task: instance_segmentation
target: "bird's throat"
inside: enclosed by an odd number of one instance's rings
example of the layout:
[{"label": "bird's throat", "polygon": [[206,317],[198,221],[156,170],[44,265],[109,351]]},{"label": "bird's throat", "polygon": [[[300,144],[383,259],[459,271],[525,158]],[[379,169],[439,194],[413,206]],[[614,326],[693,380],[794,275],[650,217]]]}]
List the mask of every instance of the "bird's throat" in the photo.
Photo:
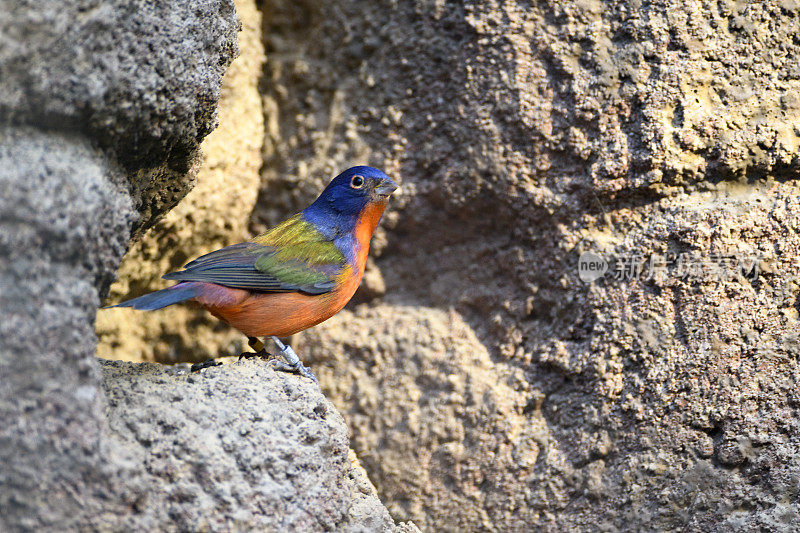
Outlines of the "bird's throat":
[{"label": "bird's throat", "polygon": [[374,232],[387,205],[386,200],[378,202],[370,202],[364,209],[360,215],[355,227],[355,236],[359,249],[356,258],[358,270],[363,273],[369,250],[370,241]]}]

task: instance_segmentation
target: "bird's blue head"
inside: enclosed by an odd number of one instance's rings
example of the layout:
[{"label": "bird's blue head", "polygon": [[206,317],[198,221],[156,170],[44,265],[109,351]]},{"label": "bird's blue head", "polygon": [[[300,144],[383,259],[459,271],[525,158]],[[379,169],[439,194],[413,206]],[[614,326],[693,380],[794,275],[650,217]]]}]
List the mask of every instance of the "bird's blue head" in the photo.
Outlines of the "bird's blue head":
[{"label": "bird's blue head", "polygon": [[311,215],[325,215],[334,217],[357,218],[368,205],[376,203],[385,203],[390,195],[396,191],[398,187],[395,182],[379,169],[367,166],[356,166],[346,170],[334,178],[315,201],[304,213]]}]

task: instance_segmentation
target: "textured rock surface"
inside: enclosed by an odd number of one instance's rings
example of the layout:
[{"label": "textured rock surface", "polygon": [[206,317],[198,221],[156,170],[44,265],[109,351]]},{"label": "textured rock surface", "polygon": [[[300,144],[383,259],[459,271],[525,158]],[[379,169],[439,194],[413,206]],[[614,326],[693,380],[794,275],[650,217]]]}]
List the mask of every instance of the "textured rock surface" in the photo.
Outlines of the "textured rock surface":
[{"label": "textured rock surface", "polygon": [[[111,287],[108,300],[115,303],[169,285],[161,277],[164,273],[178,269],[190,259],[232,243],[243,240],[259,187],[264,124],[258,81],[262,73],[264,53],[261,37],[261,15],[252,0],[238,0],[235,7],[242,23],[239,41],[240,55],[232,63],[224,76],[219,107],[219,127],[206,138],[202,145],[205,160],[197,175],[197,185],[181,202],[130,248],[119,270],[117,282]],[[174,362],[178,360],[200,361],[225,353],[241,353],[244,337],[199,309],[175,306],[156,313],[135,313],[128,309],[110,309],[99,312],[96,329],[99,339],[98,352],[101,356],[128,360]]]},{"label": "textured rock surface", "polygon": [[0,339],[0,462],[0,531],[51,529],[69,523],[79,523],[104,509],[113,513],[125,506],[124,498],[114,502],[101,495],[94,497],[77,493],[75,487],[98,484],[112,494],[117,490],[103,478],[120,476],[124,468],[104,444],[102,404],[94,352],[93,317],[98,303],[97,286],[107,283],[124,251],[135,214],[121,173],[108,164],[106,156],[79,138],[4,127],[0,129]]},{"label": "textured rock surface", "polygon": [[0,79],[4,80],[0,97],[0,121],[85,133],[104,148],[109,148],[127,170],[134,202],[141,215],[136,228],[146,228],[184,196],[192,184],[190,169],[196,161],[198,142],[214,128],[221,77],[236,52],[236,18],[232,1],[210,0],[157,4],[141,1],[72,0],[45,4],[10,1],[0,2]]},{"label": "textured rock surface", "polygon": [[[237,23],[232,3],[207,1],[161,4],[90,1],[47,5],[0,3],[0,269],[0,531],[241,531],[262,530],[315,531],[419,531],[411,524],[395,525],[348,445],[347,426],[316,386],[288,374],[276,374],[264,361],[244,361],[188,375],[186,368],[96,360],[94,320],[100,297],[107,289],[132,235],[155,223],[191,186],[200,141],[214,126],[221,77],[236,50]],[[232,131],[243,142],[227,151],[220,150],[222,139],[215,139],[204,186],[176,215],[166,219],[137,249],[145,254],[177,240],[210,246],[243,231],[247,213],[255,198],[261,126],[254,87],[260,56],[254,34],[254,5],[243,3],[250,24],[245,42],[254,47],[229,83],[226,112],[243,119]],[[185,237],[190,219],[205,216],[195,208],[213,198],[218,217],[205,223],[202,241]],[[163,261],[181,264],[180,249]],[[241,210],[238,222],[226,215]]]},{"label": "textured rock surface", "polygon": [[314,329],[304,335],[303,354],[318,367],[318,376],[326,385],[326,392],[346,406],[345,416],[354,431],[353,446],[361,450],[361,462],[380,479],[383,495],[392,514],[406,516],[449,516],[453,522],[432,527],[429,519],[427,530],[464,530],[524,528],[525,519],[495,523],[491,516],[505,507],[514,509],[529,489],[530,480],[519,476],[533,466],[549,431],[541,412],[525,413],[529,394],[524,372],[493,363],[488,352],[458,313],[431,308],[380,305],[335,317],[324,330]]},{"label": "textured rock surface", "polygon": [[[115,525],[124,529],[163,529],[179,531],[241,531],[264,530],[299,531],[395,531],[394,523],[350,451],[346,423],[314,383],[273,370],[265,361],[242,361],[187,374],[185,366],[170,367],[154,364],[101,361],[110,441],[135,464],[145,465],[141,477],[126,482],[142,487],[130,512]],[[404,525],[402,531],[413,531],[413,526]]]},{"label": "textured rock surface", "polygon": [[[270,0],[263,3],[267,62],[263,90],[266,130],[261,194],[251,222],[254,232],[305,206],[333,174],[352,163],[370,162],[402,180],[404,195],[392,205],[373,244],[373,257],[356,306],[300,337],[297,346],[351,426],[355,448],[395,519],[412,519],[429,531],[754,530],[798,530],[799,429],[798,294],[798,149],[800,142],[797,57],[800,34],[799,2],[664,1],[466,2],[379,1],[301,2]],[[675,261],[651,279],[580,281],[577,258],[584,250],[615,257],[684,256],[705,263],[707,270],[686,275]],[[758,278],[735,271],[726,279],[708,270],[717,255],[759,259]],[[180,326],[152,357],[190,356],[198,346]],[[203,339],[203,351],[229,344],[226,331]]]},{"label": "textured rock surface", "polygon": [[[799,134],[797,56],[800,31],[797,2],[466,2],[265,2],[268,65],[265,98],[270,130],[265,151],[264,188],[254,225],[268,224],[307,203],[335,168],[366,160],[401,178],[404,195],[384,224],[392,233],[378,235],[375,254],[386,296],[381,304],[360,306],[304,335],[301,353],[310,354],[326,389],[351,423],[355,448],[395,518],[413,518],[424,530],[710,530],[798,529],[798,451],[798,267],[797,190]],[[578,255],[589,250],[616,257],[680,253],[713,267],[714,256],[761,257],[758,279],[735,270],[725,279],[707,270],[687,276],[675,262],[653,279],[579,281]]]},{"label": "textured rock surface", "polygon": [[161,4],[121,2],[74,1],[53,3],[0,2],[0,194],[0,404],[0,531],[89,529],[108,525],[128,513],[142,487],[127,483],[141,469],[107,442],[95,350],[94,318],[100,294],[108,288],[133,231],[146,227],[187,192],[199,141],[213,126],[221,76],[236,51],[236,19],[232,4],[223,1]]}]

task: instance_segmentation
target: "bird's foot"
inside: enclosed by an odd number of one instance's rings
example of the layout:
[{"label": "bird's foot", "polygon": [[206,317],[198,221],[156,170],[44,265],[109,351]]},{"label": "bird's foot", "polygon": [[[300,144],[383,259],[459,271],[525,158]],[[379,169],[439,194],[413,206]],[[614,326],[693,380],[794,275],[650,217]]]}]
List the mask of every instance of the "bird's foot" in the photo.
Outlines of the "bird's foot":
[{"label": "bird's foot", "polygon": [[302,376],[306,377],[318,384],[318,381],[309,368],[304,366],[295,352],[289,345],[284,345],[276,336],[271,336],[272,340],[274,341],[286,362],[275,359],[271,360],[270,362],[276,370],[287,371],[297,373]]},{"label": "bird's foot", "polygon": [[213,360],[215,359],[208,359],[202,362],[191,365],[190,370],[192,372],[197,372],[207,368],[221,365],[223,363]]},{"label": "bird's foot", "polygon": [[303,365],[298,361],[295,365],[278,359],[272,359],[267,362],[277,371],[292,372],[308,378],[315,383],[318,383],[318,381],[309,368]]}]

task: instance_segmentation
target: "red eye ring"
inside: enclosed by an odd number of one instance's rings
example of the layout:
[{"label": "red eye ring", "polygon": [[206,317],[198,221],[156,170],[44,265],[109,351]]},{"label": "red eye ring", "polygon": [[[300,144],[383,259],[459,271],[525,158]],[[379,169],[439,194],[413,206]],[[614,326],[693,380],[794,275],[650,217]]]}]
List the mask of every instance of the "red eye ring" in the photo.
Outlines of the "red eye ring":
[{"label": "red eye ring", "polygon": [[363,187],[366,182],[366,181],[363,176],[359,175],[354,175],[351,179],[350,186],[355,189],[359,189]]}]

